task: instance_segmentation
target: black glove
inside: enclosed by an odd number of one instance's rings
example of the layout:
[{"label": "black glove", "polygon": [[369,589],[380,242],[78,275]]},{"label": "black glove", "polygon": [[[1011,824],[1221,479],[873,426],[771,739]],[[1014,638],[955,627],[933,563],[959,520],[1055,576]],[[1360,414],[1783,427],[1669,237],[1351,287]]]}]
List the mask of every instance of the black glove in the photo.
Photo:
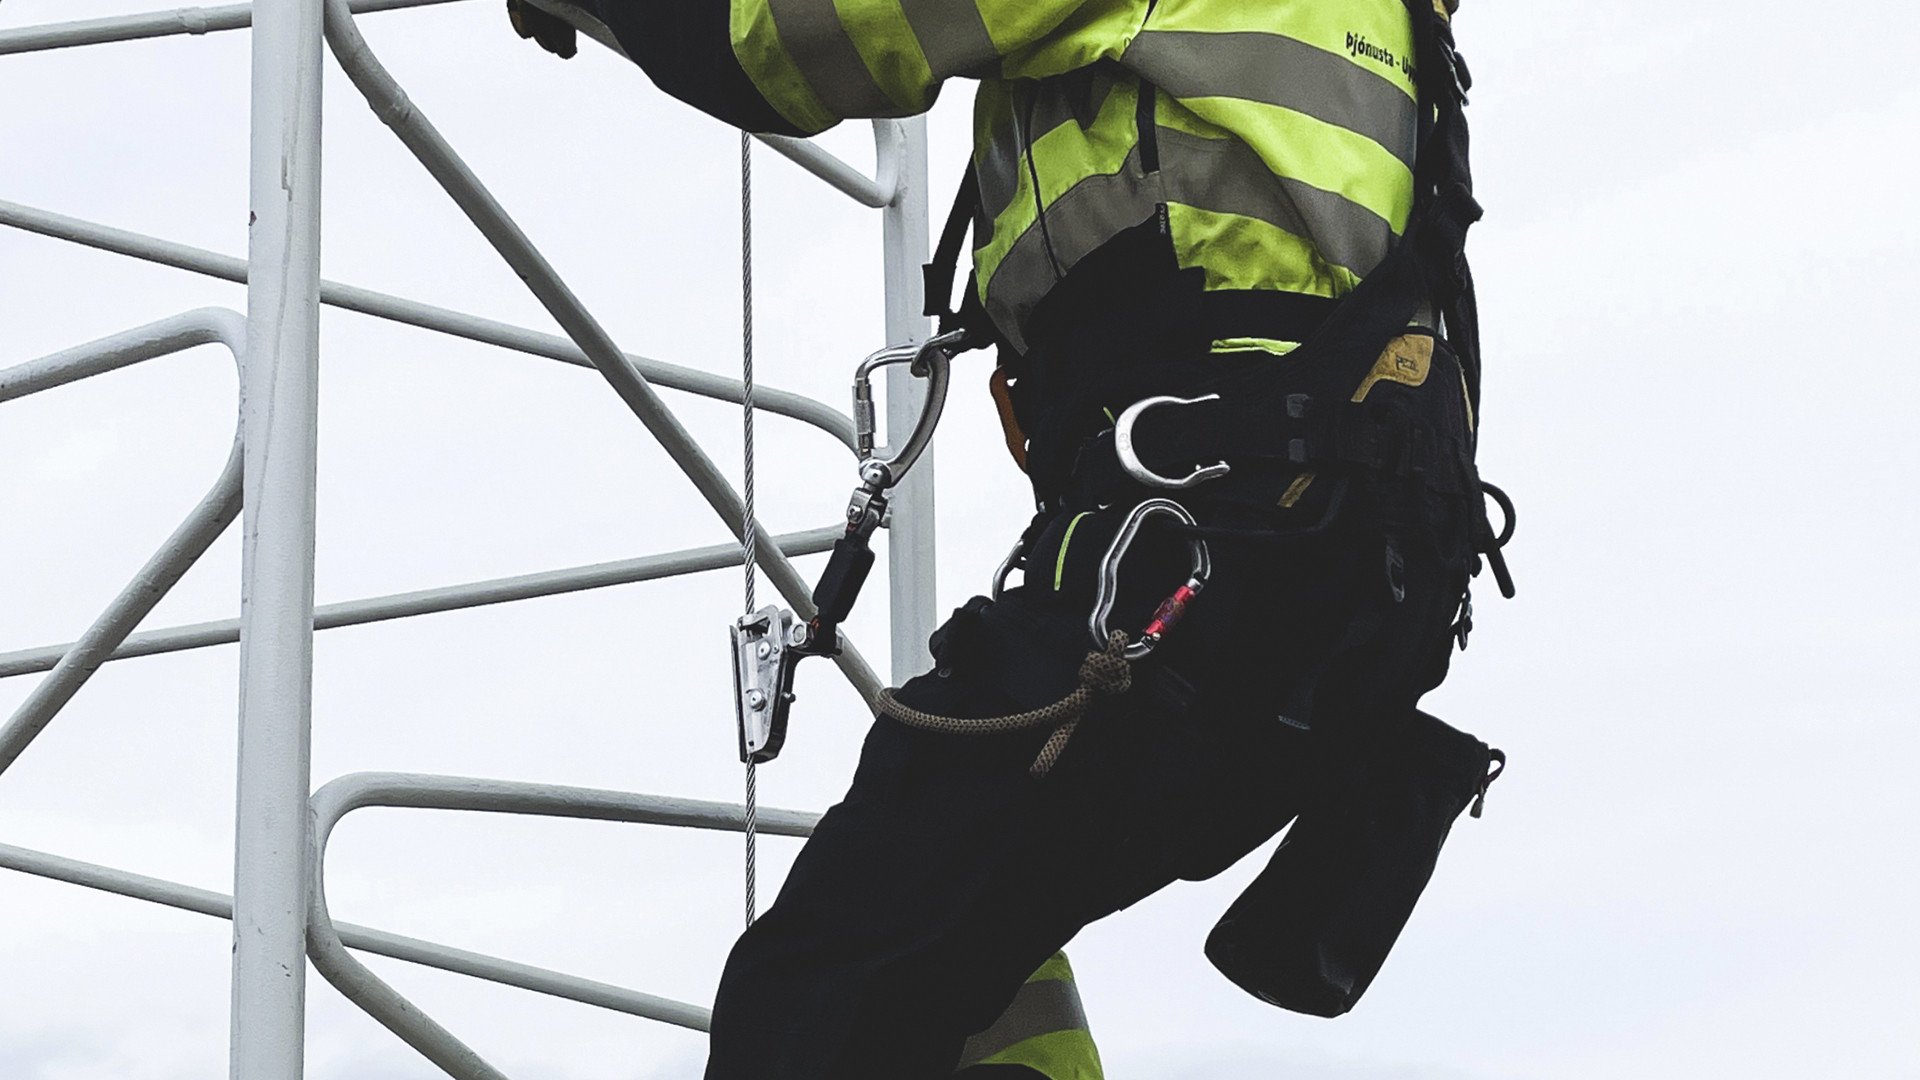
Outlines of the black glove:
[{"label": "black glove", "polygon": [[513,26],[520,37],[533,39],[544,49],[564,59],[571,59],[577,53],[577,37],[575,28],[566,21],[537,8],[523,0],[507,0],[506,7]]}]

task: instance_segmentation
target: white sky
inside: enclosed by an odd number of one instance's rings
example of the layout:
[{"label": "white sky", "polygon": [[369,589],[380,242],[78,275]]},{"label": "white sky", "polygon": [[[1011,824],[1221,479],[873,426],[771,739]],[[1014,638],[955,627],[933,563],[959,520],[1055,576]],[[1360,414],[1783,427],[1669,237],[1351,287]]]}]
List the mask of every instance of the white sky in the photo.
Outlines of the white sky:
[{"label": "white sky", "polygon": [[[1479,633],[1432,707],[1513,754],[1483,821],[1463,821],[1394,958],[1354,1016],[1326,1023],[1261,1006],[1211,972],[1199,943],[1265,853],[1206,884],[1182,885],[1086,931],[1070,950],[1112,1078],[1361,1080],[1920,1078],[1915,783],[1916,440],[1912,436],[1920,103],[1909,58],[1920,9],[1900,3],[1468,3],[1458,28],[1479,83],[1472,98],[1484,222],[1473,245],[1487,329],[1484,471],[1520,500],[1516,603],[1481,589]],[[324,318],[318,596],[326,602],[717,543],[725,531],[594,373],[329,310]],[[313,779],[372,769],[495,776],[730,800],[739,796],[722,628],[738,604],[737,572],[323,633],[317,646]],[[593,46],[565,65],[516,39],[492,1],[364,18],[371,45],[625,347],[664,360],[736,371],[737,281],[733,135],[655,92],[638,72]],[[415,811],[366,811],[338,831],[329,888],[335,916],[704,1003],[738,920],[738,842],[731,836]],[[205,491],[232,437],[234,377],[222,350],[203,348],[0,408],[0,651],[72,639]],[[0,197],[234,254],[245,254],[246,35],[232,33],[0,59]],[[235,649],[109,664],[0,783],[0,839],[223,891],[230,885]],[[186,1080],[226,1069],[228,926],[217,921],[0,871],[0,1079]],[[333,68],[328,72],[324,267],[327,277],[548,330],[551,322]],[[881,342],[878,220],[766,151],[758,154],[760,378],[841,405],[852,363]],[[684,1080],[698,1075],[703,1040],[687,1032],[375,958],[369,964],[512,1075],[580,1080]],[[204,304],[245,308],[241,288],[0,228],[0,367]],[[939,448],[941,603],[980,592],[1028,506],[1023,484],[999,445],[978,356],[964,360]],[[853,694],[824,667],[806,673],[787,754],[761,774],[766,803],[821,809],[844,787],[865,725]],[[779,531],[832,522],[851,480],[850,459],[827,438],[776,418],[762,426],[762,516]],[[315,976],[310,978],[310,1076],[378,1080],[439,1075]],[[146,623],[152,628],[235,612],[239,548],[229,535]],[[967,88],[957,86],[933,114],[935,203],[942,210],[965,153]],[[144,10],[132,0],[5,0],[0,27]],[[738,461],[734,408],[670,395],[719,461]],[[852,634],[884,672],[882,604],[869,601]],[[871,160],[864,124],[825,140],[851,161]],[[762,862],[769,893],[794,845],[773,839]],[[30,677],[0,682],[0,712],[29,692]]]}]

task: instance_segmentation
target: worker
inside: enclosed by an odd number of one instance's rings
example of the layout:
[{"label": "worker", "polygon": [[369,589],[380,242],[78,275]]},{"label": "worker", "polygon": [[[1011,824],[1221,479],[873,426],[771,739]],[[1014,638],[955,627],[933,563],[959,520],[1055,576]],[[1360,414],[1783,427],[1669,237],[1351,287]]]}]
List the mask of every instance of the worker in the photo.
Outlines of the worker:
[{"label": "worker", "polygon": [[941,252],[952,254],[972,225],[972,274],[958,311],[944,311],[952,266],[932,266],[929,310],[997,345],[996,399],[1039,509],[1014,558],[1024,582],[968,604],[934,636],[935,668],[885,697],[845,799],[825,814],[770,908],[731,951],[713,1012],[708,1080],[919,1080],[953,1075],[1087,1080],[1101,1075],[1060,949],[1083,927],[1182,879],[1205,879],[1229,867],[1298,817],[1291,843],[1216,929],[1208,953],[1235,982],[1277,1004],[1330,1016],[1353,1006],[1404,922],[1454,814],[1484,792],[1491,750],[1416,709],[1470,629],[1469,579],[1487,562],[1511,592],[1474,464],[1479,380],[1477,321],[1461,243],[1475,217],[1461,112],[1468,80],[1452,44],[1450,0],[509,0],[519,31],[568,56],[576,25],[614,42],[665,91],[744,130],[811,136],[846,118],[918,115],[952,77],[976,79],[973,155]]}]

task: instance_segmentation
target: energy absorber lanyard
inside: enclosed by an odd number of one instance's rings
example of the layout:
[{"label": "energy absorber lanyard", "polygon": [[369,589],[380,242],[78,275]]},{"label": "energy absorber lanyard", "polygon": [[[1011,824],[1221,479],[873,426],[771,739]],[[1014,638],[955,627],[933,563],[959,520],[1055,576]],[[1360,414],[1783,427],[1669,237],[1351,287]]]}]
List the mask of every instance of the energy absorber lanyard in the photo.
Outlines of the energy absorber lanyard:
[{"label": "energy absorber lanyard", "polygon": [[[791,610],[770,606],[740,618],[730,629],[734,665],[740,760],[766,763],[777,756],[784,742],[798,661],[809,656],[832,656],[840,653],[839,626],[849,615],[876,558],[870,543],[873,533],[886,522],[889,491],[900,482],[929,446],[946,401],[952,355],[967,348],[968,332],[961,330],[935,336],[922,343],[893,346],[868,356],[857,368],[852,391],[860,481],[849,499],[845,534],[835,543],[827,565],[812,594],[815,616],[803,621]],[[926,403],[912,431],[899,449],[886,458],[875,456],[875,417],[870,376],[882,367],[908,362],[914,375],[928,379]]]}]

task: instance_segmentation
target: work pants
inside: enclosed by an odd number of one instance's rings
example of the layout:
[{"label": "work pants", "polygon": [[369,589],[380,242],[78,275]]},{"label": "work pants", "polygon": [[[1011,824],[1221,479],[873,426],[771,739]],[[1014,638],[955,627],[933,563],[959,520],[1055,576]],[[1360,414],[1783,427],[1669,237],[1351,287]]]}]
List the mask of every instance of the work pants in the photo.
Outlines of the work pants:
[{"label": "work pants", "polygon": [[[1453,544],[1459,510],[1420,490],[1386,490],[1356,477],[1338,524],[1327,533],[1287,542],[1215,541],[1213,582],[1160,650],[1135,666],[1131,691],[1095,704],[1049,773],[1037,780],[1028,771],[1050,730],[1042,728],[988,736],[936,735],[881,716],[869,732],[850,790],[824,817],[767,913],[740,938],[726,966],[715,1003],[707,1080],[930,1080],[952,1076],[964,1039],[992,1024],[1037,967],[1089,923],[1127,907],[1177,879],[1208,879],[1269,839],[1301,810],[1330,756],[1364,752],[1444,676],[1465,577]],[[914,679],[898,693],[903,705],[963,718],[1001,715],[1032,706],[1008,697],[994,672],[947,667]],[[1049,611],[1059,597],[1031,578],[998,601],[1085,624],[1086,609]]]}]

